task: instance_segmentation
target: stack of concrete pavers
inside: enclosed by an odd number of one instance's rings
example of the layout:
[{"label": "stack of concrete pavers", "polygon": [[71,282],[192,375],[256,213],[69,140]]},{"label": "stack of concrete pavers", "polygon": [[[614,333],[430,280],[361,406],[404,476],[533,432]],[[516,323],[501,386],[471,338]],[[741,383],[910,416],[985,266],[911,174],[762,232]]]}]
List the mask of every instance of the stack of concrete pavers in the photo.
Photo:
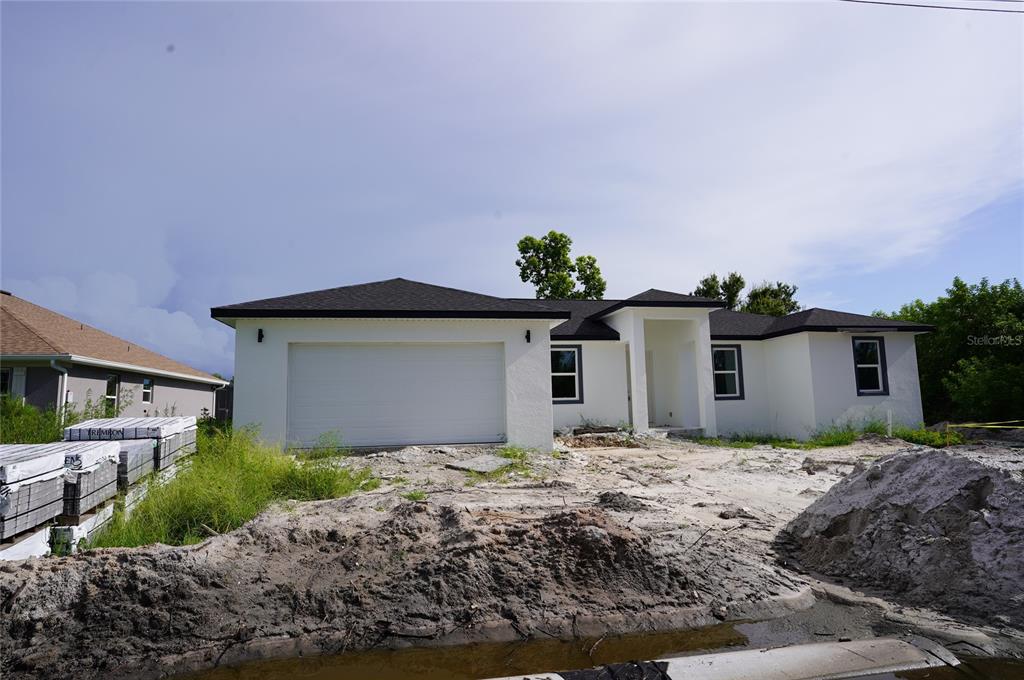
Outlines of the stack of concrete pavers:
[{"label": "stack of concrete pavers", "polygon": [[117,494],[118,465],[120,456],[120,446],[118,442],[82,441],[61,443],[66,448],[65,459],[65,475],[63,515],[72,518],[80,517]]},{"label": "stack of concrete pavers", "polygon": [[9,444],[0,446],[0,540],[7,539],[45,523],[61,514],[63,509],[65,460],[62,446]]},{"label": "stack of concrete pavers", "polygon": [[90,440],[114,440],[157,439],[157,444],[154,453],[154,469],[162,470],[172,465],[176,460],[195,451],[196,433],[196,417],[159,417],[157,418],[113,418],[88,420],[65,429],[64,438],[69,441]]},{"label": "stack of concrete pavers", "polygon": [[135,439],[119,441],[120,455],[117,480],[119,491],[125,492],[140,479],[154,470],[154,463],[158,440],[154,439]]}]

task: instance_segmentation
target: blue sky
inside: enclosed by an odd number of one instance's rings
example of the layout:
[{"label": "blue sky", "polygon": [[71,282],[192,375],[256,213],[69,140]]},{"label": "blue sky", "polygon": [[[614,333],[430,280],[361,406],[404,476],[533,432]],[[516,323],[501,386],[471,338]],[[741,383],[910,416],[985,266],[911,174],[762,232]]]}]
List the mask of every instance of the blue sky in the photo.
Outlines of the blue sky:
[{"label": "blue sky", "polygon": [[779,278],[799,284],[801,303],[865,313],[939,295],[957,273],[970,281],[1020,276],[1024,267],[1024,22],[1018,16],[829,3],[558,4],[2,3],[2,284],[5,289],[208,370],[232,373],[232,330],[208,318],[211,305],[399,276],[500,295],[531,295],[513,265],[517,238],[557,228],[573,236],[577,252],[597,255],[613,298],[653,287],[688,292],[707,272],[739,270],[751,281]]}]

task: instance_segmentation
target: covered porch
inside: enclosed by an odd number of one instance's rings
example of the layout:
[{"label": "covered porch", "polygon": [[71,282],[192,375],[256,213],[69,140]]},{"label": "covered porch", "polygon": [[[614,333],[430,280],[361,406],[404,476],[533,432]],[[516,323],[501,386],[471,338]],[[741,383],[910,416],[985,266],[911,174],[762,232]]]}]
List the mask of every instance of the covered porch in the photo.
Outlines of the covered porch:
[{"label": "covered porch", "polygon": [[637,308],[618,310],[604,320],[618,331],[626,352],[626,376],[630,422],[636,433],[664,429],[689,431],[711,436],[717,435],[711,361],[711,349],[708,308]]}]

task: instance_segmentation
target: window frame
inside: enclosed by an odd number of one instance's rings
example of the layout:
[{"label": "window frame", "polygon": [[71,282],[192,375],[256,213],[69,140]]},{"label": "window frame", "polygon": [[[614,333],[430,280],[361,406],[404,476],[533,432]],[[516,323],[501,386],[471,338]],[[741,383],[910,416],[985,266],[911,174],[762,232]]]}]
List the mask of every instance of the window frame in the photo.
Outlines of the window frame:
[{"label": "window frame", "polygon": [[[106,374],[106,380],[104,396],[104,414],[108,417],[116,417],[117,411],[119,406],[120,390],[122,381],[120,374],[112,373]],[[112,378],[115,380],[115,393],[112,397],[109,393],[110,382]],[[113,411],[110,410],[111,400],[113,400]],[[112,416],[107,414],[113,413]]]},{"label": "window frame", "polygon": [[[141,396],[141,402],[144,404],[152,404],[154,400],[155,384],[155,379],[145,375],[142,379]],[[148,391],[147,388],[147,380],[149,384]],[[148,393],[148,399],[146,398]]]},{"label": "window frame", "polygon": [[[712,352],[712,359],[711,363],[712,373],[712,384],[715,401],[722,401],[745,400],[745,391],[743,375],[742,354],[742,346],[739,344],[714,344],[711,346]],[[721,395],[718,394],[714,378],[716,374],[736,374],[737,393],[733,394]],[[714,364],[714,352],[717,350],[733,350],[736,360],[736,366],[735,370],[716,370]]]},{"label": "window frame", "polygon": [[[857,396],[889,396],[889,388],[884,338],[880,336],[851,336],[851,346],[856,392]],[[878,364],[857,364],[857,342],[876,342],[878,347]],[[862,389],[857,368],[867,368],[876,367],[879,374],[879,389]]]},{"label": "window frame", "polygon": [[[583,348],[581,344],[566,345],[558,344],[560,345],[551,345],[549,349],[549,364],[550,362],[550,353],[557,351],[571,351],[575,352],[576,361],[575,364],[575,372],[559,373],[550,370],[550,377],[552,380],[552,400],[554,404],[584,404],[583,379],[582,350]],[[576,380],[576,396],[571,398],[567,397],[562,398],[558,398],[554,396],[553,378],[557,376],[574,376]]]},{"label": "window frame", "polygon": [[[13,389],[13,367],[2,367],[0,370],[0,375],[6,376],[7,389],[5,390],[0,389],[0,395],[4,395],[8,396],[12,395]],[[2,387],[2,379],[0,379],[0,387]]]}]

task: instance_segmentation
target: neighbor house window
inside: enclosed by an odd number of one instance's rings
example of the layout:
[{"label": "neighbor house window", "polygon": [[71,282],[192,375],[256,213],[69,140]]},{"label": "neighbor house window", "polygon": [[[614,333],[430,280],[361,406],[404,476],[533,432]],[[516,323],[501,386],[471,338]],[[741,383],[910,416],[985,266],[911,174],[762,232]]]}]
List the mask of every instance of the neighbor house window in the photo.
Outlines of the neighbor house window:
[{"label": "neighbor house window", "polygon": [[154,403],[153,402],[154,379],[145,376],[142,383],[142,402],[148,404]]},{"label": "neighbor house window", "polygon": [[551,348],[552,397],[555,402],[562,403],[583,403],[582,368],[581,345],[559,346]]},{"label": "neighbor house window", "polygon": [[856,337],[852,338],[856,386],[858,396],[873,395],[888,395],[888,386],[884,342],[883,338],[873,338]]},{"label": "neighbor house window", "polygon": [[0,395],[11,395],[12,375],[12,368],[4,368],[0,370]]},{"label": "neighbor house window", "polygon": [[105,413],[107,417],[115,417],[118,411],[118,407],[120,387],[120,377],[114,373],[107,376],[105,396]]},{"label": "neighbor house window", "polygon": [[712,347],[714,390],[716,400],[740,400],[744,398],[741,349],[741,345],[716,345]]}]

